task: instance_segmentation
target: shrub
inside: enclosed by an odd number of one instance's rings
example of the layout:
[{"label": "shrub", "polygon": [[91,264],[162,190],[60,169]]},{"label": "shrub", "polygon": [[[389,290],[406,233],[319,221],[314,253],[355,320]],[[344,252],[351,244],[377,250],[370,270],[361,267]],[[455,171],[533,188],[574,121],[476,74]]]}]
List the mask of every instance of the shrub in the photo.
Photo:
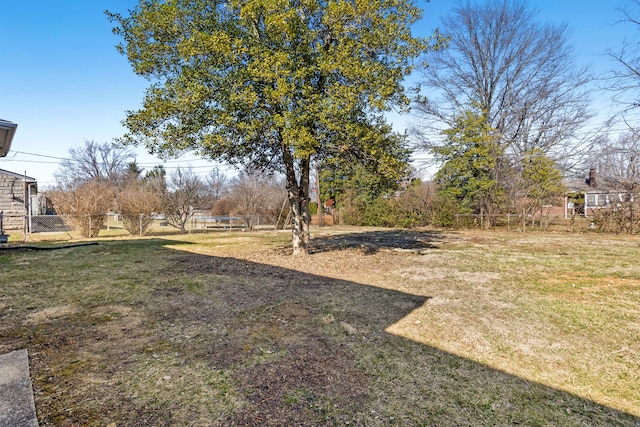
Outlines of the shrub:
[{"label": "shrub", "polygon": [[58,214],[65,216],[67,221],[81,236],[89,238],[97,236],[102,226],[107,218],[107,212],[112,208],[114,200],[114,190],[112,185],[105,181],[93,180],[69,188],[52,191],[50,195],[52,201],[55,209]]},{"label": "shrub", "polygon": [[423,183],[419,180],[414,180],[407,188],[395,201],[396,207],[396,218],[397,226],[408,228],[431,225],[433,224],[434,203],[436,196],[436,190],[432,183]]},{"label": "shrub", "polygon": [[364,207],[362,205],[357,199],[355,190],[349,189],[336,201],[340,207],[341,222],[346,225],[362,225]]},{"label": "shrub", "polygon": [[119,212],[122,216],[124,228],[132,235],[144,235],[153,221],[152,214],[160,210],[160,196],[148,185],[137,181],[129,184],[118,192],[116,199],[116,204]]},{"label": "shrub", "polygon": [[636,201],[629,201],[610,206],[609,208],[598,209],[593,211],[593,221],[598,231],[606,233],[627,234],[637,234],[640,230],[640,202]]},{"label": "shrub", "polygon": [[395,203],[391,200],[385,197],[379,197],[372,203],[366,206],[362,215],[362,225],[369,226],[392,227],[397,226],[397,219],[395,213]]},{"label": "shrub", "polygon": [[433,210],[433,217],[432,224],[437,227],[453,227],[456,223],[456,216],[459,212],[458,203],[454,197],[446,193],[439,193],[437,197],[434,199]]}]

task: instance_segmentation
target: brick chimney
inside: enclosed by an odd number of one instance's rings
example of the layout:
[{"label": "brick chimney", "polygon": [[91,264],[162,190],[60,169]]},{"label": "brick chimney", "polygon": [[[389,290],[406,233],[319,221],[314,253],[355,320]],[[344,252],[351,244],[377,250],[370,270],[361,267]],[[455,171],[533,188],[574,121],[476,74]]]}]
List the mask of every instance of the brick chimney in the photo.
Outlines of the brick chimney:
[{"label": "brick chimney", "polygon": [[591,188],[597,188],[596,174],[596,170],[595,168],[591,168],[589,172],[589,176],[586,182]]}]

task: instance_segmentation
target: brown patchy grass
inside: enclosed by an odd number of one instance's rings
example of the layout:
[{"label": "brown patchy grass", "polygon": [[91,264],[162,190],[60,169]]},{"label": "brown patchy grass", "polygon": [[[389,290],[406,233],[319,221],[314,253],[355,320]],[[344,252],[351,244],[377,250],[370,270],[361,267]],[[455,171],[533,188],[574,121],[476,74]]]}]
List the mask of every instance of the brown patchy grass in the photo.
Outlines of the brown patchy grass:
[{"label": "brown patchy grass", "polygon": [[205,426],[360,425],[365,426],[458,425],[640,425],[640,248],[636,238],[595,235],[417,231],[335,228],[315,229],[310,257],[291,257],[288,232],[210,233],[139,239],[118,238],[101,240],[99,245],[44,252],[0,252],[0,352],[28,348],[38,417],[42,426]]}]

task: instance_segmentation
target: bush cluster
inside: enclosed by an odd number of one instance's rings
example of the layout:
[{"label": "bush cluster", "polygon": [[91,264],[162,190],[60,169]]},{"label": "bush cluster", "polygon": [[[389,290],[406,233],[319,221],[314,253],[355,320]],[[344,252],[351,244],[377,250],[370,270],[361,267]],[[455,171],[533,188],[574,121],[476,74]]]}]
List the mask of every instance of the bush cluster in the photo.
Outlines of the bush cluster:
[{"label": "bush cluster", "polygon": [[597,230],[604,233],[627,234],[638,234],[640,231],[640,202],[636,201],[629,201],[613,205],[605,209],[600,209],[592,211],[593,217],[593,222]]},{"label": "bush cluster", "polygon": [[347,193],[341,201],[341,215],[343,223],[350,225],[412,228],[428,226],[449,227],[454,226],[456,214],[462,213],[454,198],[442,193],[438,193],[435,187],[431,184],[426,184],[416,180],[409,185],[404,192],[391,196],[380,196],[371,203],[359,203],[353,194]]}]

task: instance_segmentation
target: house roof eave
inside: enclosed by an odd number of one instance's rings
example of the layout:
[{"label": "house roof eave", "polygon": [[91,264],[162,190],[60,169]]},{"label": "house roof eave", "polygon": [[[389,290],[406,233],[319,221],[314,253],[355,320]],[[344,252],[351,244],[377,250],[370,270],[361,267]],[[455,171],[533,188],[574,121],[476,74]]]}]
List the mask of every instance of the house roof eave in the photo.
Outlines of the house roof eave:
[{"label": "house roof eave", "polygon": [[27,176],[26,175],[17,173],[2,169],[0,169],[0,174],[8,175],[19,179],[25,179],[27,182],[32,183],[37,183],[37,179]]}]

